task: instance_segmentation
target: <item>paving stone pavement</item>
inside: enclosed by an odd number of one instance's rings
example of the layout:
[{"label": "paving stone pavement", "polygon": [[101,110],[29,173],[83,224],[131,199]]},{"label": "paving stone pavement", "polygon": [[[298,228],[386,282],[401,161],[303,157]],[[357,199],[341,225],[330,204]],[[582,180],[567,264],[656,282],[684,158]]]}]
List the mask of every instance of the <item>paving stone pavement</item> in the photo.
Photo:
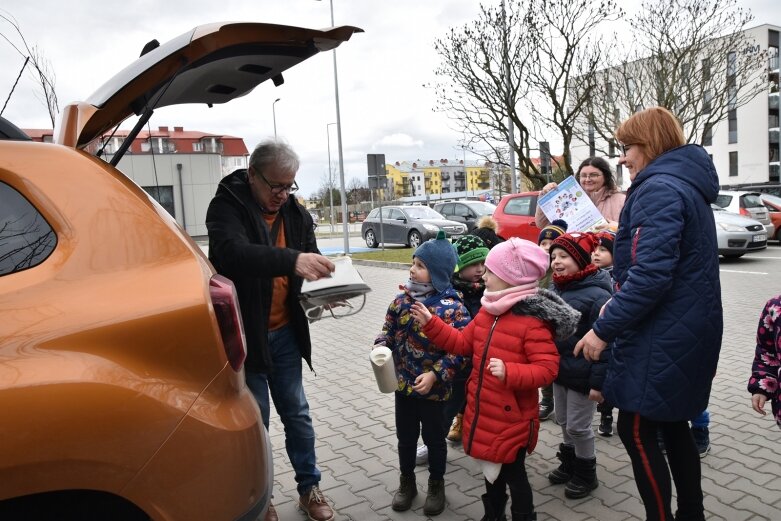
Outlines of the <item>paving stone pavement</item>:
[{"label": "paving stone pavement", "polygon": [[[357,315],[337,320],[328,317],[311,325],[315,374],[305,369],[305,387],[317,436],[317,456],[322,475],[321,488],[336,509],[336,519],[359,521],[428,519],[422,512],[427,478],[426,467],[417,466],[418,495],[411,511],[399,513],[390,509],[392,495],[398,485],[398,467],[395,436],[393,395],[379,393],[368,358],[373,341],[380,328],[388,305],[408,275],[405,270],[359,265],[358,269],[373,291],[368,294],[365,308]],[[780,248],[774,248],[765,259],[742,259],[743,263],[722,265],[722,278],[725,327],[721,358],[711,397],[711,452],[702,461],[706,516],[710,521],[781,520],[781,432],[769,416],[760,417],[750,409],[750,397],[745,389],[753,357],[756,326],[761,307],[769,297],[781,291],[778,275],[781,264]],[[551,420],[542,423],[538,446],[526,462],[539,520],[582,521],[588,520],[615,521],[643,519],[644,511],[634,484],[630,462],[617,436],[596,439],[599,485],[591,497],[579,500],[565,499],[563,486],[550,485],[545,475],[558,465],[554,455],[562,434]],[[459,521],[480,519],[483,514],[480,496],[484,491],[482,475],[474,461],[464,454],[460,446],[449,446],[446,482],[447,509],[434,519]],[[294,477],[285,451],[283,428],[273,410],[270,431],[275,459],[275,504],[281,520],[307,519],[298,509]],[[751,269],[762,270],[765,276],[746,274]]]}]

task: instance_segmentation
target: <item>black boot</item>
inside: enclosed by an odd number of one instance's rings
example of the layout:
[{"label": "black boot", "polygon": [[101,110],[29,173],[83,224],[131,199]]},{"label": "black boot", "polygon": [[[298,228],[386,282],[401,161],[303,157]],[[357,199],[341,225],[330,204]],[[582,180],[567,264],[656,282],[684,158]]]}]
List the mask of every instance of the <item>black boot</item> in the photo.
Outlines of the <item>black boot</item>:
[{"label": "black boot", "polygon": [[414,474],[410,476],[406,476],[402,474],[400,477],[400,485],[393,498],[392,505],[392,509],[395,511],[405,511],[410,509],[413,499],[417,494],[416,480]]},{"label": "black boot", "polygon": [[573,472],[573,468],[575,457],[575,453],[574,446],[565,444],[559,444],[559,451],[556,455],[561,462],[558,468],[551,472],[548,476],[549,481],[553,484],[562,484],[566,483],[571,479]]},{"label": "black boot", "polygon": [[555,413],[552,385],[550,385],[541,389],[542,397],[539,407],[539,418],[541,422],[551,418],[555,420],[554,411]]},{"label": "black boot", "polygon": [[506,494],[501,502],[497,502],[492,500],[488,494],[483,494],[481,497],[484,506],[485,514],[480,521],[506,521],[505,509],[508,498]]},{"label": "black boot", "polygon": [[577,499],[585,497],[599,485],[596,474],[596,458],[585,459],[576,457],[574,461],[574,471],[571,479],[566,485],[565,492],[565,496],[572,499]]},{"label": "black boot", "polygon": [[424,506],[423,511],[427,516],[432,516],[440,514],[445,509],[445,503],[444,480],[438,480],[428,479],[428,486],[427,495]]},{"label": "black boot", "polygon": [[512,521],[536,521],[537,517],[535,512],[529,513],[522,513],[515,511],[511,507]]}]

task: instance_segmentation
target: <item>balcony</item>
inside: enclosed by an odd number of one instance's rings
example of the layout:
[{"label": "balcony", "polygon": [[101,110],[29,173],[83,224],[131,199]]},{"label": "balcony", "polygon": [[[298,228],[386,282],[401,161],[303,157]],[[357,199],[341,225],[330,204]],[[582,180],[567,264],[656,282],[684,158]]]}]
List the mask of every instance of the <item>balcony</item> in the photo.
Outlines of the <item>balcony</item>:
[{"label": "balcony", "polygon": [[441,176],[442,181],[449,181],[450,179],[450,174],[446,174],[442,173]]},{"label": "balcony", "polygon": [[768,97],[768,105],[769,109],[778,109],[779,107],[779,93],[777,92],[771,92]]}]

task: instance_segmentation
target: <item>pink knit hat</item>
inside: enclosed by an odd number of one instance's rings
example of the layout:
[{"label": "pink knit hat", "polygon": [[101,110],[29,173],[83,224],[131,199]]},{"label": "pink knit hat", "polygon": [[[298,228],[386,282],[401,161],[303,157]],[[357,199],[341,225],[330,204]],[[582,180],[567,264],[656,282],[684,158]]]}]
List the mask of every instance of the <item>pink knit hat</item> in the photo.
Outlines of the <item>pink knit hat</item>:
[{"label": "pink knit hat", "polygon": [[533,242],[515,237],[496,245],[489,252],[484,265],[498,277],[509,284],[515,286],[534,283],[545,276],[550,264],[550,259],[543,249]]}]

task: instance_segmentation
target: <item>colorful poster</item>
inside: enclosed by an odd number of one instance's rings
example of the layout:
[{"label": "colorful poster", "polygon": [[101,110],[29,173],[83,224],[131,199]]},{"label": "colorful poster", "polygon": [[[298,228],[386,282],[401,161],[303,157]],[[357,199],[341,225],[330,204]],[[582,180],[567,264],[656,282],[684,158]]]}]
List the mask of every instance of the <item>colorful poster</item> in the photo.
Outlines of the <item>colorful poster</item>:
[{"label": "colorful poster", "polygon": [[606,225],[607,221],[602,215],[574,176],[569,176],[554,189],[538,199],[538,204],[549,221],[560,219],[568,223],[567,231],[589,231],[600,225]]}]

